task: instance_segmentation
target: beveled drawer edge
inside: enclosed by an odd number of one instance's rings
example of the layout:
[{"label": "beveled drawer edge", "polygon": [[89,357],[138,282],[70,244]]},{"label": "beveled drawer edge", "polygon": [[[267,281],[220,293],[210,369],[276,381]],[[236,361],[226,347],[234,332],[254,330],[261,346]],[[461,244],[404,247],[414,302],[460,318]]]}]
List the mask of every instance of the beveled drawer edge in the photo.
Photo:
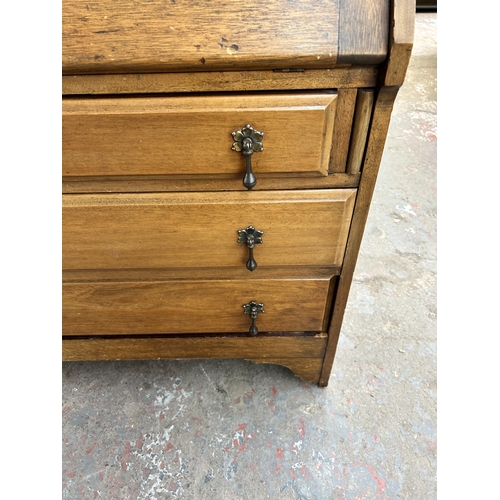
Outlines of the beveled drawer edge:
[{"label": "beveled drawer edge", "polygon": [[341,267],[301,266],[285,266],[259,267],[256,272],[250,274],[244,265],[236,268],[230,267],[206,268],[180,268],[158,269],[81,269],[66,269],[62,271],[62,283],[116,282],[150,282],[188,280],[194,281],[203,280],[254,280],[269,279],[274,280],[287,279],[330,279],[339,275],[341,271]]},{"label": "beveled drawer edge", "polygon": [[[129,178],[111,179],[85,178],[75,179],[63,177],[62,188],[63,194],[111,193],[154,192],[192,191],[246,191],[240,178],[219,178],[215,176],[207,178],[202,178],[195,176],[176,178],[166,176],[164,177]],[[277,190],[323,189],[328,188],[356,188],[359,184],[360,174],[333,173],[327,176],[305,177],[297,175],[291,176],[260,176],[258,184],[252,191]]]}]

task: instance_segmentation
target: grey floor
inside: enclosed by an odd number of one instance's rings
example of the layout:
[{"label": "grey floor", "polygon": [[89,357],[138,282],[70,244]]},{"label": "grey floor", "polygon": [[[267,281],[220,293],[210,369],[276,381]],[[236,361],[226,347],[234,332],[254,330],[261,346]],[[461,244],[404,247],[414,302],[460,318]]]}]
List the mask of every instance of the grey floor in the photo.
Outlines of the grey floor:
[{"label": "grey floor", "polygon": [[428,500],[436,498],[436,83],[436,50],[437,14],[417,14],[415,45],[406,83],[398,95],[381,168],[355,274],[330,383],[325,389],[301,382],[286,368],[237,360],[63,363],[63,435],[62,486],[64,499],[221,499],[225,498],[262,499],[403,499]]}]

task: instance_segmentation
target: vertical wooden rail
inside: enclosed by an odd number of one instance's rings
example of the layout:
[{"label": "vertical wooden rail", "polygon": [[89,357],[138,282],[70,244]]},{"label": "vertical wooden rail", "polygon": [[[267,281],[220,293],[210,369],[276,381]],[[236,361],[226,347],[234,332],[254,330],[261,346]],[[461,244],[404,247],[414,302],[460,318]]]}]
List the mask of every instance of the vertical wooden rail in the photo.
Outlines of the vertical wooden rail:
[{"label": "vertical wooden rail", "polygon": [[346,170],[346,166],[349,149],[349,145],[356,101],[357,89],[339,89],[333,136],[330,156],[329,173],[344,173]]},{"label": "vertical wooden rail", "polygon": [[374,98],[374,89],[360,89],[357,96],[354,123],[349,154],[346,171],[349,174],[358,174],[360,171],[366,144],[372,111]]}]

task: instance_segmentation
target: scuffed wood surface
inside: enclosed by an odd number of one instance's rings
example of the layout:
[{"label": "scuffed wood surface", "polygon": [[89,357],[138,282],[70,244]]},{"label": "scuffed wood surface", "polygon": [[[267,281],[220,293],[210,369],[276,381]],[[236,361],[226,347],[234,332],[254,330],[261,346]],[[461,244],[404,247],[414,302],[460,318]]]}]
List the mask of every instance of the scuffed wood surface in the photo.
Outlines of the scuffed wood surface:
[{"label": "scuffed wood surface", "polygon": [[329,68],[335,65],[337,57],[338,35],[338,0],[311,2],[307,0],[284,0],[235,2],[231,0],[178,0],[174,1],[152,0],[147,2],[124,0],[63,0],[62,19],[63,34],[62,45],[63,74],[75,74],[198,71],[281,68]]},{"label": "scuffed wood surface", "polygon": [[413,46],[415,17],[415,0],[393,0],[391,14],[392,20],[390,34],[390,42],[389,57],[386,69],[384,85],[389,86],[401,85],[404,81],[410,58]]}]

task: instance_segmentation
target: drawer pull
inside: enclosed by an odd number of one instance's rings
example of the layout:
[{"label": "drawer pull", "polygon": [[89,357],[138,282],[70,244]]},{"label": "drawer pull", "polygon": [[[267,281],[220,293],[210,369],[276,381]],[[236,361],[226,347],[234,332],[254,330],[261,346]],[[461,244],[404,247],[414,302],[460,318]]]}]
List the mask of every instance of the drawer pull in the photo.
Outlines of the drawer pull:
[{"label": "drawer pull", "polygon": [[254,129],[251,125],[247,124],[240,130],[232,132],[233,140],[235,141],[232,146],[232,151],[240,152],[245,156],[246,162],[246,172],[243,180],[243,184],[249,191],[255,186],[257,181],[252,169],[251,157],[254,152],[259,152],[263,151],[263,146],[262,142],[264,133]]},{"label": "drawer pull", "polygon": [[250,335],[255,335],[258,333],[258,329],[256,325],[256,320],[259,313],[264,313],[263,303],[262,305],[253,301],[249,303],[244,305],[243,306],[245,314],[249,314],[252,320],[252,325],[249,330]]},{"label": "drawer pull", "polygon": [[255,244],[261,244],[263,243],[262,239],[263,231],[257,230],[252,226],[248,226],[247,228],[242,230],[238,230],[239,237],[237,242],[246,244],[249,250],[249,257],[246,266],[248,270],[253,271],[257,268],[257,262],[255,261],[253,252]]}]

